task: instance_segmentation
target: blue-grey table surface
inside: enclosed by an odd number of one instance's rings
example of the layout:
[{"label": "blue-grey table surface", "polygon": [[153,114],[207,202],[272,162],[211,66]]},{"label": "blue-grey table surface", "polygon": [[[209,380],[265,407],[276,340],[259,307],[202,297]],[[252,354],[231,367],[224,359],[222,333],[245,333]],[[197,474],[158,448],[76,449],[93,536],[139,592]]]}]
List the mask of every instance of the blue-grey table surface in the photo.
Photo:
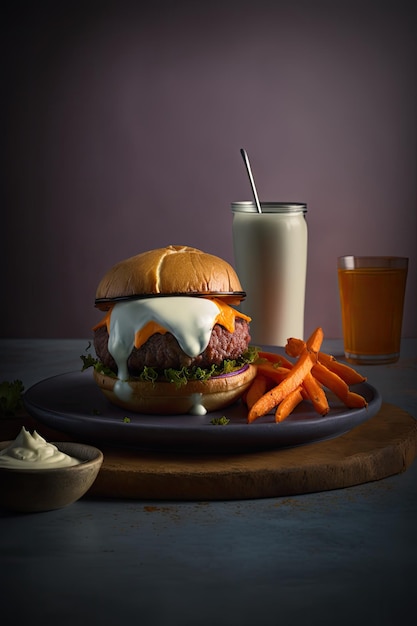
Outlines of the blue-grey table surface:
[{"label": "blue-grey table surface", "polygon": [[[284,626],[365,624],[371,626],[417,624],[417,460],[407,471],[383,480],[339,490],[290,497],[219,502],[163,502],[92,499],[85,498],[64,509],[43,513],[21,515],[0,511],[0,594],[2,615],[17,624],[35,623],[69,625],[90,623],[112,626],[133,623],[143,626],[177,625]],[[43,378],[79,369],[88,340],[4,339],[0,341],[0,381],[22,379],[26,389]],[[382,394],[383,401],[397,405],[417,419],[417,339],[403,339],[400,361],[393,365],[357,367]],[[341,340],[326,340],[323,348],[336,356],[343,354]]]}]

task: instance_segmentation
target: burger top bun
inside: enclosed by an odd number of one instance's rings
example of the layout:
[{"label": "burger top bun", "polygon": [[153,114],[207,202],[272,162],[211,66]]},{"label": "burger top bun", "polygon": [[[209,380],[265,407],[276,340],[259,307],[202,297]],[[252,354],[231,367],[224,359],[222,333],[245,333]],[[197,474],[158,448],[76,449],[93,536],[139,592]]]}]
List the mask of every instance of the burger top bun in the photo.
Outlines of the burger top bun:
[{"label": "burger top bun", "polygon": [[193,247],[173,245],[148,251],[129,258],[114,265],[104,276],[97,287],[96,296],[96,307],[106,310],[112,301],[125,298],[132,298],[136,296],[144,296],[185,294],[226,296],[230,303],[238,303],[245,295],[235,270],[225,261],[218,257],[201,251]]}]

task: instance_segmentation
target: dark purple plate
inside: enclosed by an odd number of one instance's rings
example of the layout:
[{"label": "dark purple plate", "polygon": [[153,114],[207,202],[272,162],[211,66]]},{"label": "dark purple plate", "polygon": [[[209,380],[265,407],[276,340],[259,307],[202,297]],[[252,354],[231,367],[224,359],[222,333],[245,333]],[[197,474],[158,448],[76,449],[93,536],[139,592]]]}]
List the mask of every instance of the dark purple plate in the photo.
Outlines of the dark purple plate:
[{"label": "dark purple plate", "polygon": [[[369,407],[362,409],[349,409],[329,393],[327,394],[331,410],[326,416],[322,417],[315,412],[310,403],[303,401],[287,419],[279,424],[275,423],[273,414],[267,415],[248,425],[246,420],[247,410],[240,401],[220,411],[208,413],[204,416],[182,415],[168,416],[143,415],[130,412],[110,404],[93,380],[91,371],[62,374],[39,382],[25,392],[24,403],[28,413],[45,425],[68,434],[86,443],[98,444],[103,443],[134,448],[172,450],[195,452],[239,452],[298,446],[340,436],[369,419],[379,411],[382,400],[377,390],[367,383],[356,384],[352,389],[366,398]],[[224,416],[229,419],[228,425],[213,425],[210,420]]]}]

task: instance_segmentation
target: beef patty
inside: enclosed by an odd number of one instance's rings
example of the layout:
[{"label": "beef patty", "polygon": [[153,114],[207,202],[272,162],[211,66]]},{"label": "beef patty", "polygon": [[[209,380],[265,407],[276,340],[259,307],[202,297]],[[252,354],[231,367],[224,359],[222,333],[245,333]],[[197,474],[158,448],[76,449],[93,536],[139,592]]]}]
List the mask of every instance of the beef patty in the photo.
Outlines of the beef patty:
[{"label": "beef patty", "polygon": [[[236,318],[235,331],[231,333],[218,323],[214,326],[209,343],[203,353],[193,358],[183,352],[174,336],[168,332],[164,334],[156,333],[149,338],[139,349],[134,348],[128,360],[128,367],[131,375],[136,375],[146,366],[161,370],[168,368],[180,369],[184,366],[188,367],[195,366],[207,368],[213,364],[220,365],[224,359],[237,359],[246,351],[251,340],[248,323],[241,318]],[[95,331],[94,340],[95,351],[99,360],[117,374],[117,365],[108,350],[108,334],[105,326],[101,326]]]}]

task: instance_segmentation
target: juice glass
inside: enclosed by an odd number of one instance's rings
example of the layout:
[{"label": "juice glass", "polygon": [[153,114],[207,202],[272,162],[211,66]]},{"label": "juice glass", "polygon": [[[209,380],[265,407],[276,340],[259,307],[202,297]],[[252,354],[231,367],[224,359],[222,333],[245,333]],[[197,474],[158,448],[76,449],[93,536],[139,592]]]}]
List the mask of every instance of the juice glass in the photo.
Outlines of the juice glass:
[{"label": "juice glass", "polygon": [[348,361],[358,364],[379,364],[395,362],[399,359],[405,290],[408,267],[408,259],[404,257],[344,256],[338,258],[338,276],[345,357]]}]

